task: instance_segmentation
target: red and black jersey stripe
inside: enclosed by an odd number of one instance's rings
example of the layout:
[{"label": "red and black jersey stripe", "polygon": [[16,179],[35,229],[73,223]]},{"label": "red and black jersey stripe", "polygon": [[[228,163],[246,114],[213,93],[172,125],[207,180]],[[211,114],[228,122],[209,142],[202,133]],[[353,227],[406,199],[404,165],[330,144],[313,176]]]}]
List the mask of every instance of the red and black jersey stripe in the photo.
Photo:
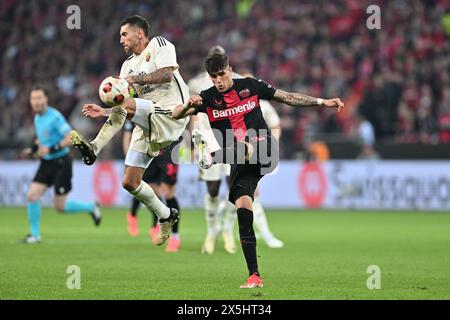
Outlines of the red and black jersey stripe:
[{"label": "red and black jersey stripe", "polygon": [[227,141],[230,142],[229,136],[231,132],[235,141],[242,141],[246,140],[249,130],[253,129],[259,137],[259,132],[268,132],[268,127],[263,117],[260,105],[260,99],[271,100],[276,90],[270,85],[262,81],[251,78],[246,78],[242,79],[233,79],[233,85],[228,91],[221,93],[214,86],[200,93],[203,100],[202,105],[196,108],[196,113],[201,112],[206,113],[212,128],[218,142],[222,148],[227,145]]}]

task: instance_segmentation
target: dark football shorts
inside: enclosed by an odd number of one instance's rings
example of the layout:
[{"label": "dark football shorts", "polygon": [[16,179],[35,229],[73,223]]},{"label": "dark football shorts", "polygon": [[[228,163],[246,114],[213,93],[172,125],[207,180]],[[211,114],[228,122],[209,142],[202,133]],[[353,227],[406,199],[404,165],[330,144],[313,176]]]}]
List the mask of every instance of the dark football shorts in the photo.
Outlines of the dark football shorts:
[{"label": "dark football shorts", "polygon": [[49,187],[54,186],[54,190],[56,195],[63,195],[67,194],[71,191],[72,187],[71,178],[72,180],[72,160],[69,155],[67,155],[56,159],[50,160],[41,159],[39,167],[33,180],[33,182],[41,183],[46,185]]},{"label": "dark football shorts", "polygon": [[254,146],[254,153],[248,164],[231,164],[230,181],[229,201],[235,204],[236,200],[242,196],[249,195],[253,201],[254,197],[254,194],[258,185],[259,180],[265,175],[270,173],[277,167],[279,160],[278,141],[273,136],[270,135],[253,140],[248,141]]},{"label": "dark football shorts", "polygon": [[156,184],[165,183],[171,186],[175,185],[177,182],[178,166],[172,159],[172,151],[179,142],[175,142],[167,147],[161,150],[159,155],[154,158],[144,173],[143,177],[143,181],[150,183]]}]

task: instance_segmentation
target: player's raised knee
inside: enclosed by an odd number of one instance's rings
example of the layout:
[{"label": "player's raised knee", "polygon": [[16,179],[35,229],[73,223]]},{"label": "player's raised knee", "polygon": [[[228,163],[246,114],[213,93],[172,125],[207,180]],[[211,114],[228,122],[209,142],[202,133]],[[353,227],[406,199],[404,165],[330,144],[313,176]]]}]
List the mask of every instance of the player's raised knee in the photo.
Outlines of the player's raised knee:
[{"label": "player's raised knee", "polygon": [[140,181],[134,180],[136,179],[131,179],[127,177],[125,177],[122,182],[122,187],[128,191],[130,192],[135,190],[139,187]]}]

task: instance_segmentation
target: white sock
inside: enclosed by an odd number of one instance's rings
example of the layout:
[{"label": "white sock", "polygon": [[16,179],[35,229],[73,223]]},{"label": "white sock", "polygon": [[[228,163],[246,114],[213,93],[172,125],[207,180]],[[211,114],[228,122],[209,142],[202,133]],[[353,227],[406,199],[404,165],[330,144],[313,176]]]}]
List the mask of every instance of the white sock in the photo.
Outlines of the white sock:
[{"label": "white sock", "polygon": [[226,204],[225,205],[225,210],[223,226],[223,231],[226,232],[232,232],[236,221],[237,219],[237,215],[236,211],[237,211],[236,207],[229,201],[228,200],[224,200]]},{"label": "white sock", "polygon": [[102,127],[96,137],[91,143],[95,154],[98,155],[103,148],[109,143],[115,134],[119,132],[122,128],[126,120],[127,112],[124,108],[119,106],[120,107],[113,107],[110,115],[107,120]]},{"label": "white sock", "polygon": [[255,197],[254,199],[253,206],[254,222],[257,228],[262,235],[270,235],[271,233],[269,229],[268,224],[264,210],[260,201],[259,197]]},{"label": "white sock", "polygon": [[149,210],[157,215],[159,219],[167,219],[170,215],[170,209],[162,203],[155,193],[153,189],[149,185],[142,180],[137,189],[131,192],[130,193],[138,200],[145,204]]},{"label": "white sock", "polygon": [[207,225],[207,229],[208,235],[215,236],[217,236],[218,230],[218,225],[219,221],[218,216],[218,212],[219,198],[217,197],[212,197],[208,194],[206,194],[204,199],[205,211],[205,217]]},{"label": "white sock", "polygon": [[223,227],[223,218],[225,214],[226,208],[226,200],[220,200],[219,203],[217,211],[217,233],[219,233],[222,231]]}]

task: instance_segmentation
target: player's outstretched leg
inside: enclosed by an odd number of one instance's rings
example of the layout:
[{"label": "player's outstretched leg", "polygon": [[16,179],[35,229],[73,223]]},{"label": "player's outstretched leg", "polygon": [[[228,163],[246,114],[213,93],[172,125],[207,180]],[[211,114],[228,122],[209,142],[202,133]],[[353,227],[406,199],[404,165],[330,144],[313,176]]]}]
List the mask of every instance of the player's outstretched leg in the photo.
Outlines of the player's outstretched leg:
[{"label": "player's outstretched leg", "polygon": [[92,165],[95,161],[97,157],[91,144],[88,140],[84,138],[81,134],[74,130],[72,130],[70,134],[70,137],[73,144],[76,148],[81,154],[83,162],[87,165]]},{"label": "player's outstretched leg", "polygon": [[74,214],[89,213],[93,221],[95,226],[99,226],[101,222],[102,216],[99,203],[97,202],[89,202],[77,200],[67,200],[67,194],[62,195],[55,195],[54,201],[55,209],[59,212],[65,214]]},{"label": "player's outstretched leg", "polygon": [[99,153],[111,140],[115,134],[121,130],[126,120],[129,111],[131,116],[135,107],[135,103],[134,99],[129,99],[121,106],[113,107],[107,120],[102,127],[94,140],[90,142],[77,132],[72,130],[71,135],[71,140],[75,147],[81,152],[83,160],[87,165],[92,165],[95,161]]},{"label": "player's outstretched leg", "polygon": [[[256,239],[253,227],[253,223],[252,200],[250,196],[244,194],[238,197],[234,202],[237,208],[237,212],[241,244],[248,270],[249,276],[245,284],[244,284],[239,287],[245,289],[258,288],[263,288],[263,282],[258,271],[258,267],[256,245]],[[235,192],[239,195],[238,191],[232,187],[230,189],[230,199],[235,199],[237,196],[231,194]]]}]

